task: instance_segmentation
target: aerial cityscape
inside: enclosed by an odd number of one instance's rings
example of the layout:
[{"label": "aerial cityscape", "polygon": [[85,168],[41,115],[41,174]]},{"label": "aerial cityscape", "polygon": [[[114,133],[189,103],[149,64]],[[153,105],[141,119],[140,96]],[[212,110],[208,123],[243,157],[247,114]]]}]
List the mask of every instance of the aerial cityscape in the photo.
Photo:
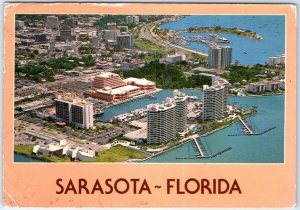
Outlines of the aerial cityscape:
[{"label": "aerial cityscape", "polygon": [[285,16],[243,15],[116,15],[42,15],[17,14],[15,18],[15,63],[14,162],[76,162],[80,163],[101,162],[171,163],[284,163],[284,155],[285,49]]}]

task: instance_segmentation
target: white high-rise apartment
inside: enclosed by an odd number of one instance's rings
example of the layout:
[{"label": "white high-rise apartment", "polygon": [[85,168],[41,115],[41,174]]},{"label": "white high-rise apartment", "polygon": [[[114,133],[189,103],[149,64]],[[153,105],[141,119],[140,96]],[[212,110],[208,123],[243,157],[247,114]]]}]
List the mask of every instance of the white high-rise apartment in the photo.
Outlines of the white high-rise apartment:
[{"label": "white high-rise apartment", "polygon": [[132,23],[137,24],[139,23],[139,16],[126,16],[126,23],[128,24]]},{"label": "white high-rise apartment", "polygon": [[232,61],[232,47],[228,46],[221,46],[221,68],[225,68],[231,65]]},{"label": "white high-rise apartment", "polygon": [[212,68],[219,68],[221,69],[226,68],[226,67],[231,65],[232,61],[232,48],[229,46],[219,46],[215,44],[213,44],[209,46],[208,57],[208,66]]},{"label": "white high-rise apartment", "polygon": [[205,120],[217,120],[223,118],[227,105],[227,90],[225,86],[212,86],[210,87],[204,84],[203,89],[203,96],[204,94],[203,102],[203,106],[202,119]]},{"label": "white high-rise apartment", "polygon": [[221,68],[221,48],[217,45],[211,45],[209,46],[208,55],[208,66],[212,68]]},{"label": "white high-rise apartment", "polygon": [[148,116],[147,139],[147,143],[150,144],[159,144],[163,143],[168,142],[175,139],[176,137],[176,103],[174,99],[168,98],[166,100],[160,104],[151,104],[147,106],[148,112],[147,111]]},{"label": "white high-rise apartment", "polygon": [[93,104],[82,100],[77,99],[63,98],[59,98],[55,100],[56,108],[56,119],[67,123],[72,126],[88,129],[88,128],[93,127]]},{"label": "white high-rise apartment", "polygon": [[186,131],[187,123],[187,96],[183,93],[182,93],[177,90],[175,90],[174,93],[174,97],[176,104],[176,131],[179,132],[184,132]]}]

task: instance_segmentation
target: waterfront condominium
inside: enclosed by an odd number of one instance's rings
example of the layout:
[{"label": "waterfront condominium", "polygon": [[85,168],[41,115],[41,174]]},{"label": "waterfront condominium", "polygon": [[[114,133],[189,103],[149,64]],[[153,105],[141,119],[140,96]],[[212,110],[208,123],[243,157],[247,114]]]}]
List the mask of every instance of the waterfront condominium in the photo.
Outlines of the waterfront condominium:
[{"label": "waterfront condominium", "polygon": [[227,88],[224,86],[212,86],[210,87],[204,84],[203,89],[203,96],[204,94],[203,102],[203,106],[202,119],[205,120],[217,120],[222,119],[226,110],[227,104]]},{"label": "waterfront condominium", "polygon": [[66,98],[59,98],[55,99],[56,111],[56,120],[64,122],[71,126],[88,129],[88,128],[93,127],[93,104],[82,100],[80,99],[73,99],[65,97]]},{"label": "waterfront condominium", "polygon": [[185,132],[187,125],[187,96],[183,93],[180,92],[176,90],[174,92],[174,97],[176,104],[176,131],[179,132]]},{"label": "waterfront condominium", "polygon": [[175,100],[171,98],[167,98],[165,101],[159,104],[151,104],[147,106],[147,115],[148,119],[147,132],[147,143],[150,144],[159,144],[163,143],[168,142],[176,138],[176,104]]},{"label": "waterfront condominium", "polygon": [[231,65],[232,61],[232,48],[229,46],[220,46],[215,44],[211,44],[210,46],[209,44],[208,57],[208,66],[212,68],[218,68],[223,69]]}]

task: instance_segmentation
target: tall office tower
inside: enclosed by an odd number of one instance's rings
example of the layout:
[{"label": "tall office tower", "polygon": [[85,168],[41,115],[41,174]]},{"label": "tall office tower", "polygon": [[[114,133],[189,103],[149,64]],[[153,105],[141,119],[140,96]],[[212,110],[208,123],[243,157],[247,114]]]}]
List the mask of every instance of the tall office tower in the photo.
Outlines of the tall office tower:
[{"label": "tall office tower", "polygon": [[232,48],[229,46],[219,46],[215,44],[211,44],[213,45],[209,45],[208,56],[208,66],[212,68],[219,68],[223,69],[231,65],[232,61]]},{"label": "tall office tower", "polygon": [[204,84],[203,89],[203,93],[204,97],[203,102],[203,106],[202,119],[205,120],[209,120],[209,119],[213,120],[217,120],[223,118],[225,112],[227,107],[227,92],[226,87],[222,86],[212,86],[210,87]]},{"label": "tall office tower", "polygon": [[131,34],[122,33],[122,34],[117,36],[117,47],[120,49],[125,49],[123,48],[132,49],[134,46],[134,36],[135,35]]},{"label": "tall office tower", "polygon": [[126,84],[118,74],[107,72],[101,74],[96,76],[93,81],[92,86],[93,89],[97,89],[110,88],[112,89],[120,87],[127,85]]},{"label": "tall office tower", "polygon": [[225,68],[231,65],[232,61],[232,47],[228,46],[221,46],[221,68]]},{"label": "tall office tower", "polygon": [[150,144],[159,144],[163,143],[168,142],[176,138],[176,103],[174,99],[168,98],[166,100],[160,104],[151,104],[147,106],[148,121],[147,130],[147,143]]},{"label": "tall office tower", "polygon": [[113,30],[105,30],[104,29],[103,38],[106,42],[110,40],[116,41],[117,39],[117,37],[120,33],[120,29],[115,29]]},{"label": "tall office tower", "polygon": [[60,29],[60,40],[63,41],[67,41],[67,40],[69,41],[76,40],[76,36],[74,32],[74,29],[67,25],[63,25]]},{"label": "tall office tower", "polygon": [[65,24],[72,28],[74,28],[78,25],[78,21],[73,17],[70,17],[65,20]]},{"label": "tall office tower", "polygon": [[187,96],[183,93],[182,93],[177,90],[175,90],[174,93],[174,97],[176,104],[176,131],[179,132],[183,132],[186,130],[187,124]]},{"label": "tall office tower", "polygon": [[107,30],[113,30],[117,29],[117,24],[114,22],[110,22],[108,23],[107,24]]},{"label": "tall office tower", "polygon": [[46,28],[57,29],[59,28],[59,22],[58,17],[54,16],[47,16],[46,24]]},{"label": "tall office tower", "polygon": [[72,126],[83,128],[87,129],[93,126],[93,104],[79,99],[61,98],[57,98],[59,99],[55,99],[56,111],[56,119],[67,123]]}]

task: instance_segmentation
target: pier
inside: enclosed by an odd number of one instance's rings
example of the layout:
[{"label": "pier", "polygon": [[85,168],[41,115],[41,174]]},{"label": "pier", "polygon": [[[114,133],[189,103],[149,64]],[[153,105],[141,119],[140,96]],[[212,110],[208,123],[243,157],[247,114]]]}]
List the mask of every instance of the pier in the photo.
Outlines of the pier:
[{"label": "pier", "polygon": [[204,154],[196,138],[193,138],[193,139],[198,150],[201,157],[205,156],[204,155]]},{"label": "pier", "polygon": [[276,126],[271,127],[261,132],[255,132],[251,126],[247,123],[247,121],[242,119],[241,116],[238,116],[240,122],[242,126],[243,132],[244,133],[236,134],[230,134],[227,136],[235,136],[252,135],[261,135],[266,133],[276,128]]},{"label": "pier", "polygon": [[250,135],[254,134],[254,133],[250,127],[241,117],[242,116],[238,116],[239,119],[243,126],[244,130],[244,132]]}]

